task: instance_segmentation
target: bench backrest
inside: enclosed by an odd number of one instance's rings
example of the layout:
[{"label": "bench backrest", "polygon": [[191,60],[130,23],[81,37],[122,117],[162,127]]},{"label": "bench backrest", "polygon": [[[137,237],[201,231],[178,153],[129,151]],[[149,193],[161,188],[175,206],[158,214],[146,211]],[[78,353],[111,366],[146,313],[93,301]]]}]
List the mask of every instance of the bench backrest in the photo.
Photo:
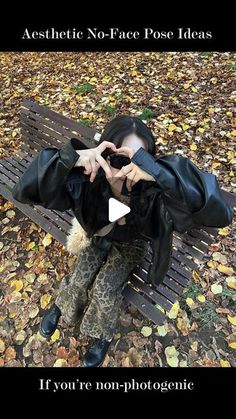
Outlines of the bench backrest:
[{"label": "bench backrest", "polygon": [[81,124],[51,110],[44,106],[39,105],[29,100],[24,100],[20,113],[20,122],[23,142],[29,147],[33,155],[34,154],[43,148],[50,147],[55,147],[60,148],[62,144],[69,140],[72,137],[77,138],[84,142],[89,148],[94,143],[100,138],[100,134],[93,128]]}]

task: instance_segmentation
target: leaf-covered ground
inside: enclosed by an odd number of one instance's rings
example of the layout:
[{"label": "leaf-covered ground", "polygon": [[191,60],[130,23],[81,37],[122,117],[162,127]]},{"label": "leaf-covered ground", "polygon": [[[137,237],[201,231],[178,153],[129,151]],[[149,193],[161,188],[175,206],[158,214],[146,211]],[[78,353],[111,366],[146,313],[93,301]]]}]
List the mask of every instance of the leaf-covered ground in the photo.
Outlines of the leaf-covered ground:
[{"label": "leaf-covered ground", "polygon": [[[19,122],[19,109],[23,99],[29,98],[101,131],[107,121],[119,114],[133,114],[141,117],[153,130],[157,146],[157,154],[177,153],[188,157],[201,168],[215,174],[224,189],[236,193],[236,168],[235,125],[236,119],[234,114],[236,93],[234,84],[236,65],[236,57],[231,53],[108,53],[102,52],[94,53],[0,53],[0,105],[0,154],[2,158],[12,155],[21,145]],[[193,278],[181,301],[173,307],[164,325],[157,327],[141,315],[133,306],[123,307],[114,341],[105,360],[104,366],[210,366],[223,367],[236,366],[235,356],[236,344],[236,319],[235,306],[236,273],[235,238],[236,226],[235,221],[232,226],[222,229],[214,244],[209,249],[210,259]],[[0,196],[1,237],[0,242],[1,259],[0,264],[1,285],[0,298],[0,366],[79,366],[83,355],[90,342],[86,336],[79,335],[78,330],[68,328],[62,320],[53,337],[48,341],[40,337],[38,330],[41,314],[53,303],[61,278],[74,266],[75,258],[69,255],[62,246],[29,220],[9,202]]]}]

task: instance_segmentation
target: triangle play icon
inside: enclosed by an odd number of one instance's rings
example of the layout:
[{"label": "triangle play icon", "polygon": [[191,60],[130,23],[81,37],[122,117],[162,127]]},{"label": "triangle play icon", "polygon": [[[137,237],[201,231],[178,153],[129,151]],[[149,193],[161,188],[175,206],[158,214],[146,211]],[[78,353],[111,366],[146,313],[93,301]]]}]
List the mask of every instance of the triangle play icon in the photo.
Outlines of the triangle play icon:
[{"label": "triangle play icon", "polygon": [[123,217],[123,216],[127,214],[131,211],[129,207],[128,206],[113,198],[110,198],[109,201],[109,213],[108,211],[109,221],[112,222],[113,222]]}]

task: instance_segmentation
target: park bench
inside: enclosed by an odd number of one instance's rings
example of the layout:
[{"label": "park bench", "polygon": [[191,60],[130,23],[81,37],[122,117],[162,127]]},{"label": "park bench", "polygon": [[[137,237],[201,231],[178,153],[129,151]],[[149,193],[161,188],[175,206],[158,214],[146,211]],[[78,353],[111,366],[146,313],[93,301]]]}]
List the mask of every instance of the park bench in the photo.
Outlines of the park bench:
[{"label": "park bench", "polygon": [[[71,210],[63,212],[47,209],[37,205],[33,206],[22,204],[12,198],[11,190],[35,156],[42,148],[51,147],[61,148],[63,144],[73,137],[81,140],[89,147],[96,144],[101,135],[95,129],[81,124],[34,102],[25,99],[20,112],[20,121],[22,137],[22,146],[20,151],[16,151],[16,155],[0,160],[0,192],[4,198],[10,201],[29,218],[65,246],[68,234],[72,224],[73,214]],[[147,273],[151,257],[148,253],[144,261],[135,268],[124,291],[125,300],[133,305],[145,316],[150,319],[156,324],[162,324],[166,317],[166,313],[181,296],[184,290],[188,285],[194,271],[198,272],[204,262],[209,259],[208,246],[213,243],[218,233],[218,229],[204,227],[193,229],[183,234],[174,232],[171,262],[170,267],[162,284],[154,287],[146,283]],[[231,193],[221,190],[224,197],[231,207],[236,206],[236,196]]]}]

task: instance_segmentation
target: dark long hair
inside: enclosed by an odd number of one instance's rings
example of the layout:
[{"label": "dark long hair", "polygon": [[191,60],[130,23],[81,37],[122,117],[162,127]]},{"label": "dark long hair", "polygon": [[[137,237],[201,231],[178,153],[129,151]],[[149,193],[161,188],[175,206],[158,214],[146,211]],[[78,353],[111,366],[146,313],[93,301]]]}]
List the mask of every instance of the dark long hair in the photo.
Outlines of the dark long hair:
[{"label": "dark long hair", "polygon": [[115,118],[107,123],[101,136],[99,142],[100,143],[103,141],[109,141],[115,144],[118,149],[121,145],[125,137],[131,134],[136,134],[140,138],[146,142],[147,146],[147,151],[154,156],[155,152],[155,142],[154,137],[151,130],[147,126],[147,125],[143,123],[141,119],[137,117],[123,115]]}]

